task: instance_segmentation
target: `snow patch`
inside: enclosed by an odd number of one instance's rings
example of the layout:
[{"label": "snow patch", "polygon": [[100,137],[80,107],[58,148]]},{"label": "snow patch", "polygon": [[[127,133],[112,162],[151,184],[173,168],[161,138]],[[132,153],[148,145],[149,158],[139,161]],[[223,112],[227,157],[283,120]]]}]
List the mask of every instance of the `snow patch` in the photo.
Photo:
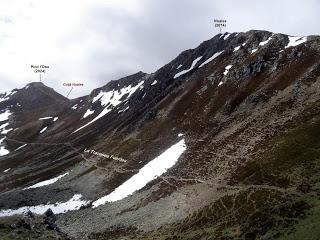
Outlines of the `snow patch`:
[{"label": "snow patch", "polygon": [[299,37],[289,36],[288,39],[289,37],[289,42],[287,46],[284,48],[287,48],[297,46],[307,41],[307,37]]},{"label": "snow patch", "polygon": [[84,118],[85,118],[94,113],[95,112],[89,109],[85,112],[85,113],[83,117]]},{"label": "snow patch", "polygon": [[5,102],[3,101],[9,100],[9,97],[5,97],[1,98],[0,96],[0,102]]},{"label": "snow patch", "polygon": [[267,44],[272,38],[273,35],[271,36],[265,41],[259,43],[259,46],[263,46]]},{"label": "snow patch", "polygon": [[156,84],[157,84],[157,80],[153,80],[155,81],[150,85],[152,86]]},{"label": "snow patch", "polygon": [[31,186],[27,187],[22,190],[25,190],[35,188],[43,187],[44,186],[50,185],[56,182],[60,179],[69,174],[69,172],[67,172],[67,173],[60,175],[54,178],[43,181],[35,184]]},{"label": "snow patch", "polygon": [[78,105],[79,104],[76,104],[73,106],[72,107],[73,110],[77,109]]},{"label": "snow patch", "polygon": [[2,172],[6,173],[12,169],[10,168],[7,169]]},{"label": "snow patch", "polygon": [[175,79],[187,73],[193,69],[197,63],[202,57],[201,55],[200,57],[196,58],[192,63],[190,68],[186,70],[182,70],[182,71],[176,74],[175,73],[174,79]]},{"label": "snow patch", "polygon": [[223,74],[226,76],[231,68],[232,68],[232,65],[229,65],[225,67],[225,70]]},{"label": "snow patch", "polygon": [[239,50],[241,46],[237,46],[239,47],[235,47],[233,51],[234,52],[235,52]]},{"label": "snow patch", "polygon": [[1,139],[0,140],[0,156],[2,156],[6,155],[10,153],[9,149],[8,151],[4,146],[1,146],[5,138],[5,137]]},{"label": "snow patch", "polygon": [[5,123],[0,126],[0,129],[1,131],[2,129],[1,134],[5,135],[9,132],[13,130],[13,128],[8,129],[4,129],[8,126],[9,126],[9,125],[8,121],[7,123]]},{"label": "snow patch", "polygon": [[144,81],[139,82],[136,86],[132,87],[131,84],[128,86],[121,89],[117,91],[114,90],[106,92],[101,92],[95,97],[94,97],[92,101],[93,103],[100,99],[101,105],[104,106],[108,105],[109,104],[113,106],[116,106],[121,103],[120,99],[126,94],[128,94],[128,98],[140,87],[144,84]]},{"label": "snow patch", "polygon": [[1,125],[0,126],[0,130],[5,129],[9,124],[10,123],[5,123]]},{"label": "snow patch", "polygon": [[50,208],[53,212],[55,214],[65,213],[66,212],[75,210],[79,210],[81,207],[89,204],[89,201],[81,200],[82,196],[81,194],[75,194],[71,199],[66,202],[59,202],[52,204],[41,205],[33,206],[27,206],[12,210],[13,209],[1,210],[0,213],[0,217],[4,217],[16,215],[21,214],[23,214],[29,211],[30,211],[35,214],[43,214]]},{"label": "snow patch", "polygon": [[200,68],[207,64],[213,60],[220,55],[223,51],[222,51],[215,53],[208,59],[202,63],[199,67]]},{"label": "snow patch", "polygon": [[4,156],[10,153],[5,147],[1,146],[0,149],[0,156]]},{"label": "snow patch", "polygon": [[126,108],[118,111],[118,113],[121,113],[126,111],[130,108],[129,107],[128,105]]},{"label": "snow patch", "polygon": [[9,117],[12,113],[8,110],[4,111],[6,112],[0,113],[0,121],[5,121],[9,119]]},{"label": "snow patch", "polygon": [[26,144],[23,145],[14,150],[15,151],[17,151],[25,147],[26,146],[28,145]]},{"label": "snow patch", "polygon": [[160,155],[140,169],[138,173],[125,182],[108,195],[101,198],[93,202],[93,209],[108,202],[114,202],[123,199],[128,196],[133,194],[136,191],[142,188],[149,182],[155,179],[160,176],[164,173],[175,164],[181,155],[186,149],[186,146],[184,138],[177,143],[172,146]]},{"label": "snow patch", "polygon": [[219,86],[221,86],[223,83],[221,80],[218,85]]},{"label": "snow patch", "polygon": [[3,139],[0,139],[0,156],[2,156],[6,155],[10,153],[4,146],[1,146],[1,145],[5,138],[1,138]]},{"label": "snow patch", "polygon": [[55,117],[53,120],[53,122],[57,121],[58,119],[58,117]]},{"label": "snow patch", "polygon": [[176,69],[178,69],[182,67],[184,65],[180,64]]},{"label": "snow patch", "polygon": [[[131,84],[127,87],[122,88],[118,91],[113,90],[108,92],[100,92],[97,96],[93,98],[92,103],[97,102],[95,101],[100,100],[101,105],[105,107],[98,116],[97,116],[92,120],[83,126],[74,131],[73,133],[77,132],[91,124],[104,116],[112,110],[112,107],[114,107],[125,101],[140,87],[144,84],[144,81],[139,82],[136,86],[132,87]],[[128,94],[127,98],[123,100],[119,100],[126,94]]]},{"label": "snow patch", "polygon": [[254,53],[259,49],[255,48],[257,49],[253,49],[251,52],[252,55]]},{"label": "snow patch", "polygon": [[17,90],[13,90],[8,96],[11,96],[18,92]]},{"label": "snow patch", "polygon": [[45,127],[40,131],[40,135],[41,134],[47,130],[47,127]]},{"label": "snow patch", "polygon": [[41,117],[43,118],[39,118],[39,120],[43,120],[52,119],[54,117]]},{"label": "snow patch", "polygon": [[225,40],[232,34],[230,33],[226,33],[228,34],[224,35],[223,39]]},{"label": "snow patch", "polygon": [[13,130],[13,128],[9,128],[11,129],[5,129],[0,133],[4,135]]}]

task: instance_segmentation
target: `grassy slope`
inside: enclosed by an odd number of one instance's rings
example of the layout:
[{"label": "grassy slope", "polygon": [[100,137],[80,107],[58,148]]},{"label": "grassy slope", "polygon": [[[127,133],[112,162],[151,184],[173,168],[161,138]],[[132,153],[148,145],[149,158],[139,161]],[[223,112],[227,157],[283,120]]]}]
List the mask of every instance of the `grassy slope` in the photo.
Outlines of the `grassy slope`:
[{"label": "grassy slope", "polygon": [[259,157],[239,168],[233,177],[232,185],[239,186],[238,190],[224,197],[190,216],[183,221],[161,229],[155,232],[143,234],[127,232],[123,229],[114,237],[108,232],[93,236],[94,239],[118,239],[122,235],[126,235],[126,239],[216,239],[250,239],[313,240],[320,239],[320,188],[320,116],[316,116],[278,137],[273,138],[265,147],[267,151]]},{"label": "grassy slope", "polygon": [[[147,240],[156,239],[160,240],[187,239],[267,239],[296,240],[319,240],[320,232],[319,228],[320,222],[320,116],[313,117],[279,137],[275,137],[265,145],[266,152],[238,169],[232,178],[231,184],[238,189],[216,201],[185,219],[185,220],[150,233],[141,233],[133,229],[121,228],[98,234],[91,235],[91,239],[136,239]],[[57,237],[51,232],[41,230],[40,234],[33,232],[30,236],[28,230],[11,232],[7,226],[2,225],[0,238],[7,239],[23,239],[27,236],[40,239],[44,238]]]},{"label": "grassy slope", "polygon": [[[319,239],[320,231],[318,227],[320,223],[320,123],[320,117],[316,116],[282,135],[273,139],[265,145],[265,153],[238,169],[232,178],[231,184],[238,189],[225,196],[199,211],[192,214],[185,220],[150,233],[140,233],[134,229],[118,228],[103,233],[91,235],[91,239],[136,239],[147,240],[156,239],[160,240],[189,239],[250,239],[315,240]],[[26,236],[40,239],[44,238],[57,237],[46,231],[38,234],[27,230],[12,232],[4,226],[0,235],[4,239],[22,239]]]}]

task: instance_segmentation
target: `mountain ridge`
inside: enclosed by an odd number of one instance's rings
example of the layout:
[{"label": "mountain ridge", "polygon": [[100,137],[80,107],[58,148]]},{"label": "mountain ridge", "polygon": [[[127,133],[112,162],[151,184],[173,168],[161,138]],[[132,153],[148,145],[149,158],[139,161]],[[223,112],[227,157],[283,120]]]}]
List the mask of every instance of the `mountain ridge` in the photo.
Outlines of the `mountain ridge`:
[{"label": "mountain ridge", "polygon": [[[2,144],[10,152],[0,158],[0,171],[7,171],[0,176],[0,217],[4,210],[55,202],[63,203],[80,196],[84,205],[81,210],[57,214],[57,224],[62,232],[75,239],[120,239],[125,236],[131,239],[191,239],[242,239],[271,239],[283,237],[304,221],[303,216],[311,211],[315,214],[319,203],[311,195],[317,193],[317,168],[313,172],[314,177],[310,180],[305,173],[307,169],[286,157],[292,150],[283,143],[293,144],[288,136],[297,135],[297,154],[308,166],[308,160],[303,157],[306,153],[317,167],[317,157],[310,153],[319,147],[312,133],[317,131],[319,113],[320,37],[295,37],[255,30],[244,33],[219,34],[204,42],[194,49],[185,51],[151,75],[140,72],[109,83],[92,91],[89,95],[70,100],[58,97],[63,103],[58,105],[45,101],[46,107],[28,111],[23,109],[23,103],[6,100],[0,102],[0,114],[9,113],[8,119],[0,122],[6,132],[1,134]],[[181,141],[185,144],[185,148],[167,171],[154,178],[131,195],[117,202],[108,202],[93,209],[90,204],[116,193],[117,189],[146,168]],[[22,190],[33,185],[64,175],[57,182],[37,188]],[[301,148],[301,141],[309,141],[312,148]],[[283,163],[285,167],[278,168],[273,159]],[[305,128],[308,134],[304,136],[298,126]],[[271,174],[261,169],[258,160]],[[294,223],[294,212],[300,223]],[[267,153],[272,153],[273,158],[266,158]],[[244,198],[246,203],[241,207]]]}]

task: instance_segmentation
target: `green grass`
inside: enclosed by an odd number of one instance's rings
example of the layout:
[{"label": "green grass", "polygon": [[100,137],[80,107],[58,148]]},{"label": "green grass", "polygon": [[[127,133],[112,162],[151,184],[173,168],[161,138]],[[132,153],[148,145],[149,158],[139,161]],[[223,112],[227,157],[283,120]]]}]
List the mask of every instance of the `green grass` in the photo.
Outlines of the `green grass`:
[{"label": "green grass", "polygon": [[320,240],[320,135],[320,118],[316,117],[271,140],[262,147],[266,152],[239,168],[233,178],[232,184],[245,187],[241,190],[225,196],[198,211],[191,214],[184,220],[150,233],[135,233],[124,231],[114,238],[104,238],[102,234],[100,239],[123,239],[119,236],[126,236],[125,239],[154,240],[203,239],[226,240],[236,239],[241,240],[259,239],[301,240]]},{"label": "green grass", "polygon": [[[280,191],[267,189],[245,190],[231,196],[226,196],[200,211],[195,213],[182,222],[170,229],[178,230],[180,239],[192,239],[199,235],[212,236],[216,239],[282,239],[287,240],[320,239],[320,171],[320,118],[315,118],[278,137],[273,139],[265,145],[267,151],[259,157],[248,163],[245,167],[241,168],[235,178],[234,184],[262,185],[278,187]],[[231,208],[231,203],[234,199],[236,205]]]},{"label": "green grass", "polygon": [[260,157],[248,163],[245,167],[241,168],[235,176],[235,183],[260,184],[267,184],[282,187],[288,187],[299,184],[306,181],[308,182],[310,177],[320,176],[320,120],[317,118],[310,121],[289,132],[284,136],[278,137],[269,142],[267,147],[268,151]]},{"label": "green grass", "polygon": [[304,218],[299,220],[297,224],[295,224],[294,229],[295,230],[288,234],[283,235],[278,239],[283,240],[319,240],[320,238],[320,208],[319,201],[317,201],[312,204],[314,204],[312,209],[308,212],[308,215]]}]

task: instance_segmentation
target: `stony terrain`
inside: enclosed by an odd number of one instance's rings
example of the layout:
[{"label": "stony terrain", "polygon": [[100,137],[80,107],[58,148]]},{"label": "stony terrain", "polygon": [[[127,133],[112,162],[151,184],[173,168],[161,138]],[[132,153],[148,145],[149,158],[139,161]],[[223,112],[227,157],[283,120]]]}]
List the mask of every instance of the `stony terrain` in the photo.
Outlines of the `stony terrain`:
[{"label": "stony terrain", "polygon": [[[245,33],[220,34],[192,49],[184,51],[175,59],[152,74],[140,72],[118,80],[111,81],[101,88],[93,90],[90,95],[71,100],[65,98],[41,83],[30,83],[24,88],[0,95],[0,230],[0,239],[45,239],[49,238],[72,239],[319,239],[320,205],[320,36],[295,37],[263,31],[250,31]],[[97,205],[97,200],[113,192],[123,183],[137,174],[154,159],[178,142],[184,140],[186,148],[173,166],[131,195],[118,201]],[[27,213],[10,216],[2,216],[7,209],[20,209],[27,206],[42,206],[53,209],[54,223],[48,223],[48,213],[41,210],[40,215]],[[74,211],[59,212],[58,206],[73,199]],[[27,218],[33,224],[20,224]],[[49,185],[41,182],[52,179]]]}]

